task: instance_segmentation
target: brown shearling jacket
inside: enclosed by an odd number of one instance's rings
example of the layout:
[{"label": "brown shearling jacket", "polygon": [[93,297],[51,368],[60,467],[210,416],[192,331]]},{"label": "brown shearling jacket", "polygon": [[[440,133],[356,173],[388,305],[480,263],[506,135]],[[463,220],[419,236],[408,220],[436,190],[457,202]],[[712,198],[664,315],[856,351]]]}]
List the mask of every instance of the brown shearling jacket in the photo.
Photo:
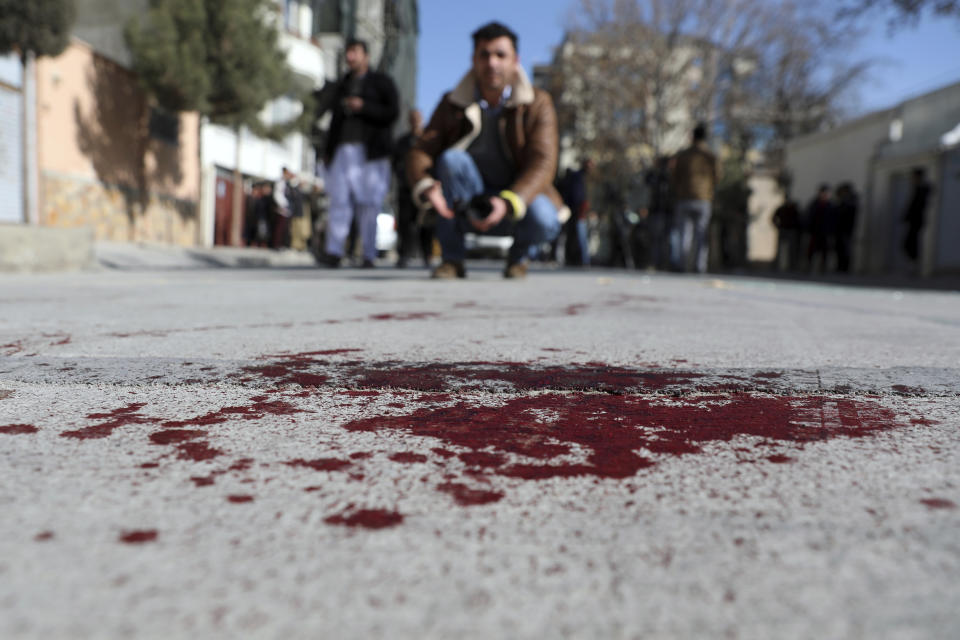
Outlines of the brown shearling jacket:
[{"label": "brown shearling jacket", "polygon": [[[547,194],[561,213],[561,220],[566,212],[562,200],[553,185],[557,167],[559,138],[556,112],[549,94],[532,86],[523,69],[519,68],[512,92],[498,120],[504,148],[511,156],[517,171],[509,190],[517,194],[527,205],[540,194]],[[476,85],[471,70],[453,90],[445,95],[433,114],[421,137],[408,154],[406,162],[407,176],[416,203],[422,207],[428,206],[421,196],[435,181],[429,174],[437,157],[450,148],[467,149],[480,132],[481,108],[475,97]]]},{"label": "brown shearling jacket", "polygon": [[704,142],[700,142],[678,153],[674,160],[671,180],[674,196],[678,200],[691,200],[712,201],[714,196],[719,176],[717,160],[715,156]]}]

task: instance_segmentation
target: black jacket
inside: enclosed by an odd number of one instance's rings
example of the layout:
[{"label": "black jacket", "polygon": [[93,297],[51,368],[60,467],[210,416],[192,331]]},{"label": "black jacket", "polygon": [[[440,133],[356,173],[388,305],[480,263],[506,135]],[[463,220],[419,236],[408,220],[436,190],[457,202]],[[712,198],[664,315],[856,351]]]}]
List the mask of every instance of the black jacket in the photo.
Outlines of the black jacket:
[{"label": "black jacket", "polygon": [[[363,107],[357,115],[363,120],[365,126],[364,141],[368,160],[383,158],[391,155],[393,143],[391,129],[399,114],[399,101],[397,89],[392,79],[386,74],[369,70],[362,80],[362,87],[360,96],[364,102]],[[331,162],[339,142],[345,115],[343,102],[347,95],[351,74],[347,74],[336,85],[328,105],[334,111],[326,143],[324,156],[327,163]]]}]

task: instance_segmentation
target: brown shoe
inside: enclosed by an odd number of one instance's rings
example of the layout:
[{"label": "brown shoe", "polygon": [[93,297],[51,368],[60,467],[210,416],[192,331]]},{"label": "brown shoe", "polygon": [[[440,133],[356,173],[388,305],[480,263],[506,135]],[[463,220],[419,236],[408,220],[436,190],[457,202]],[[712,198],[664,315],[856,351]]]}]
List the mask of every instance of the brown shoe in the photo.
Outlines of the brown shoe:
[{"label": "brown shoe", "polygon": [[528,269],[527,262],[518,262],[516,263],[508,264],[504,272],[504,278],[511,279],[522,279],[526,277]]},{"label": "brown shoe", "polygon": [[431,277],[434,279],[445,279],[466,278],[466,272],[463,263],[444,261],[432,272]]}]

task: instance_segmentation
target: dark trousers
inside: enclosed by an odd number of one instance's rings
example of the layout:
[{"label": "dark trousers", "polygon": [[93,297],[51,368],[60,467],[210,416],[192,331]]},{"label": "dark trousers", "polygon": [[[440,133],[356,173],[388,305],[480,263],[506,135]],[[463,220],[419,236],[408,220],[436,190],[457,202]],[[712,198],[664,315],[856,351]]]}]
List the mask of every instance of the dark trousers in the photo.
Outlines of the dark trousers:
[{"label": "dark trousers", "polygon": [[272,242],[271,247],[275,249],[283,248],[289,246],[289,239],[290,217],[284,216],[278,214],[275,219]]},{"label": "dark trousers", "polygon": [[921,227],[916,225],[911,224],[908,228],[907,234],[904,243],[904,250],[911,261],[916,261],[919,255],[919,242]]}]

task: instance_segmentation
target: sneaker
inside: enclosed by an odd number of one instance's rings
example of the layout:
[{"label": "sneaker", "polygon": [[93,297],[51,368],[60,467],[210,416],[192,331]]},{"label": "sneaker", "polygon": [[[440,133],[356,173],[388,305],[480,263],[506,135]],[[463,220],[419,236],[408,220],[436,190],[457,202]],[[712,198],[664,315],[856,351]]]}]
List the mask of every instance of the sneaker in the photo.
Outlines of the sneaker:
[{"label": "sneaker", "polygon": [[527,262],[515,262],[517,263],[508,264],[505,269],[503,276],[508,279],[522,279],[526,277],[528,269]]},{"label": "sneaker", "polygon": [[466,272],[463,263],[444,261],[432,272],[431,277],[435,279],[445,279],[466,278]]}]

